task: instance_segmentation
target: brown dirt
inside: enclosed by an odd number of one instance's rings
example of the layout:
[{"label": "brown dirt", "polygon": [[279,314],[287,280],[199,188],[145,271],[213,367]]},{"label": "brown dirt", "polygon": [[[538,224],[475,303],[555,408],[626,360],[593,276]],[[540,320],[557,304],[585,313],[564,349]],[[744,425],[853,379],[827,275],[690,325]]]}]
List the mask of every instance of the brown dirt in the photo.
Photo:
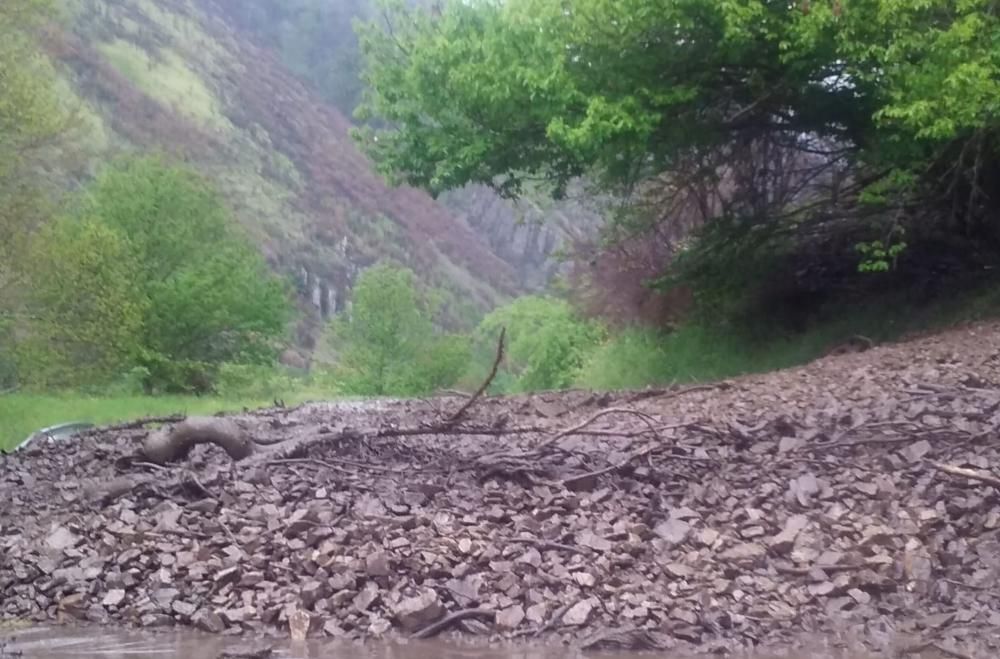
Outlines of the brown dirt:
[{"label": "brown dirt", "polygon": [[503,639],[562,640],[586,647],[678,648],[711,651],[784,643],[803,634],[858,634],[880,654],[931,647],[954,656],[995,656],[1000,643],[1000,474],[1000,324],[983,324],[859,353],[825,358],[804,367],[697,388],[614,393],[571,392],[483,399],[456,425],[446,421],[462,404],[461,398],[310,405],[237,416],[236,421],[257,440],[285,440],[235,464],[216,446],[198,446],[182,464],[155,468],[134,458],[147,429],[99,430],[74,443],[35,446],[0,463],[0,617],[103,622],[150,627],[188,624],[212,632],[296,634],[353,638],[440,633]]}]

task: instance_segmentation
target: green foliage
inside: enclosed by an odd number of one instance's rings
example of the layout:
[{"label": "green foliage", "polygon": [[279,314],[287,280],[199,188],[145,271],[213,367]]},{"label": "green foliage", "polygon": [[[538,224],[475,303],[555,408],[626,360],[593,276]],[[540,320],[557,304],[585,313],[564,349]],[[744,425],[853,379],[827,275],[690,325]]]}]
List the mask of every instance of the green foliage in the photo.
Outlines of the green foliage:
[{"label": "green foliage", "polygon": [[586,173],[610,185],[630,185],[641,178],[666,169],[684,152],[715,145],[732,134],[731,114],[742,107],[754,107],[749,119],[794,107],[791,129],[841,135],[846,120],[848,130],[861,131],[870,119],[865,91],[822,83],[835,69],[837,54],[832,31],[807,29],[815,22],[787,4],[765,1],[661,0],[581,0],[568,6],[546,0],[474,1],[451,0],[439,18],[427,11],[407,9],[401,1],[388,5],[391,28],[371,23],[362,34],[366,81],[370,87],[362,107],[364,114],[386,120],[392,128],[357,131],[357,137],[384,173],[435,192],[475,182],[498,185],[503,192],[519,193],[526,177],[543,176],[558,194],[573,177]]},{"label": "green foliage", "polygon": [[760,295],[770,282],[781,282],[780,265],[790,250],[789,242],[769,224],[747,222],[732,216],[719,218],[695,231],[688,242],[676,255],[667,274],[653,284],[663,289],[679,285],[689,286],[693,291],[695,304],[694,313],[703,319],[724,319],[739,316],[754,308],[761,302]]},{"label": "green foliage", "polygon": [[[437,192],[481,182],[517,197],[529,181],[542,180],[557,197],[575,177],[584,178],[639,204],[646,229],[658,227],[673,240],[695,222],[674,217],[672,190],[691,191],[708,226],[674,265],[674,279],[692,288],[706,313],[742,311],[775,292],[849,291],[861,272],[939,270],[949,257],[930,250],[943,233],[965,238],[968,271],[977,270],[979,253],[1000,254],[999,200],[994,192],[1000,184],[1000,15],[993,0],[817,0],[807,3],[766,0],[581,0],[569,4],[539,0],[449,0],[439,14],[388,0],[385,21],[365,26],[361,40],[368,91],[361,112],[385,123],[355,131],[355,137],[386,177]],[[906,227],[907,241],[885,238],[886,227]]]},{"label": "green foliage", "polygon": [[0,100],[0,177],[8,176],[39,143],[49,139],[60,131],[62,124],[51,72],[47,69],[45,59],[34,42],[32,30],[47,18],[53,16],[55,5],[49,0],[5,0],[0,7],[0,81],[4,87]]},{"label": "green foliage", "polygon": [[[154,158],[142,158],[123,162],[100,177],[93,188],[84,211],[127,237],[141,266],[138,280],[149,309],[144,321],[143,360],[160,366],[165,362],[187,366],[196,373],[199,364],[244,363],[266,363],[276,358],[279,340],[290,317],[290,304],[283,282],[269,272],[266,265],[234,223],[216,191],[194,172]],[[150,384],[171,388],[185,385],[184,377],[167,373]],[[202,390],[197,372],[188,386]]]},{"label": "green foliage", "polygon": [[558,389],[571,386],[589,351],[593,349],[604,336],[604,330],[599,324],[579,318],[567,302],[549,297],[530,296],[520,298],[488,314],[480,324],[475,334],[481,360],[492,359],[501,327],[506,327],[508,344],[504,368],[496,383],[497,387],[507,391],[524,391]]},{"label": "green foliage", "polygon": [[46,215],[47,209],[35,180],[40,150],[49,145],[63,132],[65,116],[60,107],[51,69],[34,40],[34,31],[40,23],[54,14],[55,4],[49,0],[4,0],[0,5],[0,126],[0,316],[11,314],[16,303],[15,294],[27,238],[35,227]]},{"label": "green foliage", "polygon": [[906,242],[893,243],[887,246],[881,239],[869,242],[856,244],[856,249],[863,258],[858,267],[860,272],[886,272],[894,267],[899,257],[906,248]]},{"label": "green foliage", "polygon": [[137,284],[138,262],[126,238],[94,219],[79,221],[64,219],[49,225],[35,236],[32,244],[28,282],[31,293],[26,309],[28,319],[23,342],[18,346],[20,379],[25,385],[40,387],[74,387],[110,380],[138,357],[143,320],[149,306]]},{"label": "green foliage", "polygon": [[472,358],[472,347],[470,337],[458,334],[448,334],[434,337],[417,357],[414,371],[419,374],[419,384],[424,391],[429,393],[454,386],[469,369]]},{"label": "green foliage", "polygon": [[458,336],[435,336],[432,323],[416,290],[412,271],[388,264],[379,264],[366,270],[359,276],[354,289],[351,310],[332,322],[332,343],[338,354],[336,373],[346,393],[364,395],[400,395],[429,393],[435,389],[452,385],[467,368],[469,351],[468,340]]},{"label": "green foliage", "polygon": [[648,328],[635,327],[616,333],[590,354],[575,383],[579,386],[600,389],[624,389],[689,382],[703,382],[797,366],[823,356],[828,350],[853,336],[862,335],[878,343],[899,340],[909,333],[939,330],[961,323],[996,318],[1000,311],[1000,288],[995,280],[990,283],[949,293],[931,300],[921,295],[907,296],[891,289],[863,300],[839,301],[823,308],[813,320],[800,329],[791,328],[774,317],[743,318],[721,324],[718,318],[689,321],[669,332]]},{"label": "green foliage", "polygon": [[830,337],[823,332],[800,334],[776,334],[765,340],[756,340],[743,328],[720,328],[701,323],[687,323],[670,333],[647,328],[630,328],[618,333],[591,354],[580,372],[577,382],[580,386],[599,389],[623,389],[688,382],[710,381],[743,374],[777,369],[803,362],[820,354]]},{"label": "green foliage", "polygon": [[588,172],[610,183],[625,183],[671,168],[677,156],[724,141],[778,114],[792,130],[852,142],[873,158],[906,169],[916,151],[905,143],[941,144],[982,130],[995,131],[1000,105],[1000,19],[992,0],[906,0],[816,1],[807,12],[794,3],[765,0],[627,0],[582,0],[571,7],[545,0],[450,1],[439,18],[396,1],[387,5],[392,29],[372,23],[363,31],[364,76],[371,89],[364,102],[365,113],[391,121],[392,129],[360,131],[359,138],[385,172],[434,191],[504,177],[503,189],[518,191],[526,174],[542,174],[559,190],[573,176]]},{"label": "green foliage", "polygon": [[209,391],[222,362],[265,364],[274,360],[291,311],[284,284],[267,270],[266,264],[235,227],[215,191],[192,172],[155,158],[129,159],[109,169],[92,185],[77,217],[63,220],[36,236],[32,261],[30,309],[22,347],[22,374],[28,384],[51,386],[104,385],[134,365],[146,369],[146,391]]}]

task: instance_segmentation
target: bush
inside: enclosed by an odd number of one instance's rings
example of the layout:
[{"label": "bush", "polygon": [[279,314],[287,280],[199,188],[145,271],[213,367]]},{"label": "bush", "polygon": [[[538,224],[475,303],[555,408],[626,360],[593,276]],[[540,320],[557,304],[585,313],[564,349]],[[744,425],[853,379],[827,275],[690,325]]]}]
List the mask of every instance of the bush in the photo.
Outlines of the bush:
[{"label": "bush", "polygon": [[421,395],[454,384],[467,367],[470,353],[468,340],[457,335],[436,336],[424,302],[418,295],[414,283],[414,274],[406,269],[387,264],[381,264],[368,269],[357,279],[350,311],[335,319],[331,325],[331,341],[338,354],[338,361],[333,375],[347,393],[359,395]]},{"label": "bush", "polygon": [[572,385],[589,352],[597,346],[606,332],[599,324],[579,318],[567,302],[552,297],[526,296],[495,310],[485,317],[475,332],[478,362],[484,364],[492,361],[501,327],[506,327],[508,344],[504,368],[493,383],[494,390],[519,392],[524,391],[566,388]]},{"label": "bush", "polygon": [[219,195],[194,172],[153,158],[126,160],[108,169],[91,187],[77,216],[55,222],[35,238],[31,263],[26,339],[18,349],[24,367],[19,370],[27,383],[44,386],[83,387],[106,385],[138,366],[146,369],[145,392],[205,393],[212,390],[220,363],[267,364],[275,361],[292,310],[287,288],[272,272],[233,222]]}]

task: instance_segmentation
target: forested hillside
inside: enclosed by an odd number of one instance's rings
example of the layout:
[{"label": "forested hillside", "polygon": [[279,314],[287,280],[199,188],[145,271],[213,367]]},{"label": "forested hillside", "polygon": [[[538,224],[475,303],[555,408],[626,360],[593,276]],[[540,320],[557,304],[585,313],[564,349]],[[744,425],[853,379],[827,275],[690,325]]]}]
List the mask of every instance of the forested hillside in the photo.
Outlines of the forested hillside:
[{"label": "forested hillside", "polygon": [[[452,323],[468,325],[484,311],[523,289],[512,262],[497,257],[473,227],[424,193],[408,188],[389,188],[372,170],[348,137],[350,123],[343,113],[291,72],[265,38],[259,47],[250,28],[231,20],[232,8],[209,0],[81,0],[62,26],[47,33],[45,47],[69,73],[64,90],[89,126],[84,144],[86,169],[72,173],[80,180],[115,154],[130,149],[162,149],[192,165],[219,185],[224,197],[277,271],[295,279],[302,298],[326,317],[343,308],[358,270],[382,257],[391,257],[417,272],[422,286],[434,289],[441,300],[441,317]],[[320,53],[309,55],[309,61],[334,75],[338,64]],[[308,349],[317,336],[315,323],[303,325],[302,341]],[[255,3],[240,3],[241,10],[250,10]],[[299,34],[294,42],[305,43],[308,36]],[[350,32],[349,19],[337,24]],[[347,69],[344,76],[356,75],[356,69]]]}]

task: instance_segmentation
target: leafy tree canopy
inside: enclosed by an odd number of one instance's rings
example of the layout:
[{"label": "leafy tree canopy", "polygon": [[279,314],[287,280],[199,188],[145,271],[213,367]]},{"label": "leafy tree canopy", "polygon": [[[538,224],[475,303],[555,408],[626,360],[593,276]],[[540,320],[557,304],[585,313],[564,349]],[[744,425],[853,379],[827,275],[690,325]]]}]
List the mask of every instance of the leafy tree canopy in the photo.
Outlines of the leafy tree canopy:
[{"label": "leafy tree canopy", "polygon": [[[966,271],[980,273],[1000,261],[1000,103],[1000,15],[993,0],[501,0],[448,0],[439,11],[409,8],[399,0],[386,0],[385,20],[368,24],[360,33],[368,89],[360,112],[383,122],[355,130],[355,137],[388,179],[438,192],[479,182],[515,198],[536,181],[558,196],[578,177],[628,202],[609,227],[612,241],[626,245],[663,267],[647,276],[664,286],[687,285],[696,290],[720,272],[725,285],[715,289],[754,309],[766,298],[786,307],[825,291],[848,291],[860,269],[894,278],[900,288],[917,285],[959,262]],[[764,265],[758,278],[739,277],[750,266]],[[682,267],[675,265],[692,245],[699,249]]]},{"label": "leafy tree canopy", "polygon": [[15,266],[24,251],[24,240],[41,212],[42,204],[31,178],[31,167],[38,150],[62,132],[65,119],[58,103],[52,72],[34,40],[34,32],[54,11],[54,4],[49,0],[4,0],[0,5],[0,122],[0,207],[0,314],[8,312],[17,272]]},{"label": "leafy tree canopy", "polygon": [[[1000,61],[995,44],[1000,35],[1000,20],[991,0],[822,0],[798,3],[770,0],[580,0],[568,3],[544,0],[450,1],[439,15],[390,2],[387,23],[369,25],[363,32],[364,77],[370,86],[363,112],[390,121],[391,128],[359,130],[358,138],[386,175],[438,192],[472,182],[494,184],[509,194],[517,194],[526,180],[541,176],[559,193],[572,177],[588,174],[609,185],[626,186],[673,168],[684,155],[773,129],[791,135],[815,135],[868,152],[866,157],[909,169],[913,155],[981,130],[995,130],[1000,91]],[[889,143],[909,142],[900,152],[881,150]]]}]

